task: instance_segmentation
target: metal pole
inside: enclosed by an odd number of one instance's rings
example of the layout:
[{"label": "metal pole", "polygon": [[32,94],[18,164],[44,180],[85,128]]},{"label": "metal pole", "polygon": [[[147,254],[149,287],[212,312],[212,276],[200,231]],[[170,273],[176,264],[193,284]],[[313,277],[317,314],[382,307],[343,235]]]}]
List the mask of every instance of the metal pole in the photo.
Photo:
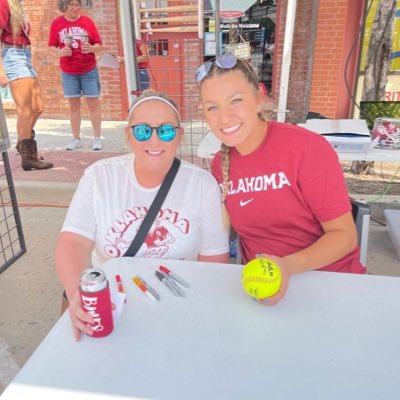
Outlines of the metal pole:
[{"label": "metal pole", "polygon": [[127,84],[128,97],[129,101],[129,108],[130,108],[135,98],[131,91],[136,91],[138,86],[136,76],[136,63],[134,47],[135,36],[133,32],[132,19],[132,10],[130,1],[123,0],[119,0],[119,8],[120,12],[119,15],[120,21],[122,42],[124,54],[124,61]]},{"label": "metal pole", "polygon": [[215,0],[215,32],[216,52],[216,57],[220,56],[221,43],[220,38],[221,27],[220,26],[220,0]]},{"label": "metal pole", "polygon": [[278,109],[277,122],[285,122],[289,82],[292,52],[293,36],[294,32],[295,20],[296,12],[297,0],[289,0],[287,9],[285,29],[284,44],[283,51],[279,96]]}]

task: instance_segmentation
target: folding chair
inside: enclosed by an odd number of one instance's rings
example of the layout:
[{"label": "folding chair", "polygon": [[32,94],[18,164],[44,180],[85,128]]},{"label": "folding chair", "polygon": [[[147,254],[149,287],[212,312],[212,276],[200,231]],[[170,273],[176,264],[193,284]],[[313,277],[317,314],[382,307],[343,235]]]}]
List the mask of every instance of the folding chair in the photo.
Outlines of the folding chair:
[{"label": "folding chair", "polygon": [[363,265],[366,266],[367,255],[368,249],[368,244],[369,226],[371,210],[369,205],[355,200],[350,198],[352,206],[352,214],[356,225],[358,238],[358,243],[360,247],[360,260]]}]

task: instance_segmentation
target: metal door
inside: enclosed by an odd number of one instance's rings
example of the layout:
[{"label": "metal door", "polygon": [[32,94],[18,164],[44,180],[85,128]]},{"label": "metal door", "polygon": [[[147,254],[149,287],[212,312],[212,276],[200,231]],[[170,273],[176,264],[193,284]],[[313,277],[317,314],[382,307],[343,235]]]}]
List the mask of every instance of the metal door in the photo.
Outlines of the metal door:
[{"label": "metal door", "polygon": [[177,104],[180,110],[182,110],[183,76],[183,69],[184,69],[182,53],[181,39],[164,37],[165,38],[156,38],[149,40],[149,70],[151,77],[151,85],[155,90],[167,93],[172,97]]}]

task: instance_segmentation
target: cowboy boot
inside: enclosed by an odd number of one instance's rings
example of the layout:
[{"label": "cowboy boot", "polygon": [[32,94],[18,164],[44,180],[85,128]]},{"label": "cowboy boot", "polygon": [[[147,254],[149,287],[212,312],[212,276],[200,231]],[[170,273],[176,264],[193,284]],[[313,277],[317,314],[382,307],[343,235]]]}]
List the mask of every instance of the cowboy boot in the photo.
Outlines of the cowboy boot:
[{"label": "cowboy boot", "polygon": [[[20,155],[20,141],[18,138],[15,148],[16,149],[18,154]],[[35,139],[35,131],[36,130],[32,129],[31,134],[31,139]]]},{"label": "cowboy boot", "polygon": [[22,163],[21,164],[23,170],[28,171],[32,169],[37,169],[39,170],[44,169],[48,169],[53,167],[53,163],[45,162],[38,160],[37,149],[37,142],[33,139],[25,139],[20,142],[20,147]]},{"label": "cowboy boot", "polygon": [[[18,138],[15,148],[17,150],[17,154],[20,155],[20,141]],[[36,130],[32,129],[31,134],[31,139],[35,139],[35,131]],[[42,160],[45,158],[42,156],[38,156],[39,161],[40,160]]]}]

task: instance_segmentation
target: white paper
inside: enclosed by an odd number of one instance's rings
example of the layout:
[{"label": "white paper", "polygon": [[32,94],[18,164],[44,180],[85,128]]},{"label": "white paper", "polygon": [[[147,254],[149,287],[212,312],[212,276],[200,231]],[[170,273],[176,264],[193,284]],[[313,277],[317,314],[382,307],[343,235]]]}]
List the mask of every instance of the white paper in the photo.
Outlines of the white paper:
[{"label": "white paper", "polygon": [[115,56],[105,53],[101,58],[98,63],[99,67],[119,68],[120,66],[120,64]]},{"label": "white paper", "polygon": [[117,307],[113,310],[113,318],[116,319],[120,318],[123,308],[126,297],[126,294],[111,290],[111,300],[113,304]]}]

